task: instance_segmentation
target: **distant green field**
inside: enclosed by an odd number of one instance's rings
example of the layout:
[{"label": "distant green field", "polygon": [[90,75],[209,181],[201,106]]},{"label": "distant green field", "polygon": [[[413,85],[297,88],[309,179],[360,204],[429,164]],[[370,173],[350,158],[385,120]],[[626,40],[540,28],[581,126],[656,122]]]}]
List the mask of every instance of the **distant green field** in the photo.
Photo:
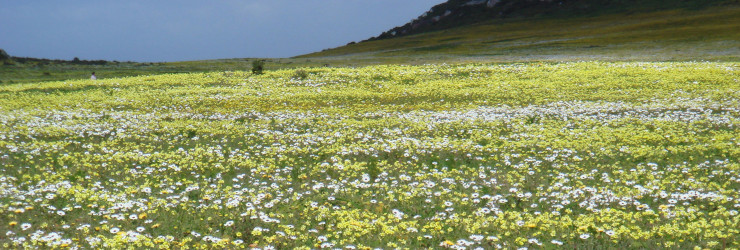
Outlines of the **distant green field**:
[{"label": "distant green field", "polygon": [[740,65],[735,62],[596,62],[532,63],[401,66],[389,65],[354,68],[308,68],[270,71],[261,76],[241,71],[158,75],[122,78],[0,85],[0,247],[5,248],[188,248],[207,249],[238,248],[290,249],[448,248],[647,249],[674,248],[731,249],[740,247],[740,82]]},{"label": "distant green field", "polygon": [[11,65],[0,65],[0,84],[27,83],[49,81],[89,79],[92,72],[96,72],[97,77],[102,79],[111,78],[177,73],[250,70],[253,60],[267,60],[266,69],[271,70],[311,66],[322,66],[328,62],[313,61],[309,59],[279,59],[245,58],[243,59],[227,59],[195,61],[148,63],[126,62],[109,62],[104,65],[81,65],[68,62],[58,63],[51,62],[47,63],[15,63]]}]

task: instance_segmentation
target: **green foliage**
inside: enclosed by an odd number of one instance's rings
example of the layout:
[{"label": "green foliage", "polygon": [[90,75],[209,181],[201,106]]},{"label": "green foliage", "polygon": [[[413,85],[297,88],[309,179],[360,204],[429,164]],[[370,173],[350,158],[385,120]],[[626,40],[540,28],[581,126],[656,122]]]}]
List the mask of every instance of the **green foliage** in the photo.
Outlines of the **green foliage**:
[{"label": "green foliage", "polygon": [[264,72],[265,61],[263,60],[254,60],[252,63],[252,74],[259,75],[263,74]]},{"label": "green foliage", "polygon": [[9,60],[10,58],[10,57],[5,50],[1,49],[0,50],[0,61],[2,61]]},{"label": "green foliage", "polygon": [[291,78],[294,79],[303,80],[309,77],[309,73],[304,69],[296,69]]}]

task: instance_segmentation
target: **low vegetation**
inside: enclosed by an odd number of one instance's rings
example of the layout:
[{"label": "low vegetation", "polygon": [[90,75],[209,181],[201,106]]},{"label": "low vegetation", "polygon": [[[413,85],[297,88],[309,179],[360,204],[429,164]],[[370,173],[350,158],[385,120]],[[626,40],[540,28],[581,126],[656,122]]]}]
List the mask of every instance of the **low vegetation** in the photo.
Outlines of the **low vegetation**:
[{"label": "low vegetation", "polygon": [[0,92],[0,241],[1,248],[74,247],[97,248],[291,248],[524,248],[737,248],[740,243],[740,145],[738,129],[740,125],[740,64],[729,62],[591,62],[533,63],[400,66],[375,66],[356,68],[309,68],[266,71],[261,76],[242,71],[157,75],[111,79],[1,85]]},{"label": "low vegetation", "polygon": [[227,59],[196,61],[150,63],[103,61],[93,61],[81,60],[77,62],[66,60],[51,60],[45,59],[12,57],[13,61],[0,62],[0,85],[5,84],[31,83],[51,81],[55,81],[89,79],[91,72],[95,72],[99,79],[179,73],[206,72],[230,70],[228,71],[240,71],[252,69],[254,61],[263,61],[263,70],[270,70],[323,65],[327,63],[309,59],[255,59],[251,58],[241,59]]}]

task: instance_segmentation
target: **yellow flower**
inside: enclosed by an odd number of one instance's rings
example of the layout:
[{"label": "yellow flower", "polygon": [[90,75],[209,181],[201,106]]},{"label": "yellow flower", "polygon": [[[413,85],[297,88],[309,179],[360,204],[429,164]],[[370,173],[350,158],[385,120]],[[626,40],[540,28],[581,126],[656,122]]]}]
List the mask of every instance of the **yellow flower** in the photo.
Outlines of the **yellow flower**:
[{"label": "yellow flower", "polygon": [[18,224],[19,223],[15,221],[11,221],[10,223],[9,221],[9,226],[14,226]]}]

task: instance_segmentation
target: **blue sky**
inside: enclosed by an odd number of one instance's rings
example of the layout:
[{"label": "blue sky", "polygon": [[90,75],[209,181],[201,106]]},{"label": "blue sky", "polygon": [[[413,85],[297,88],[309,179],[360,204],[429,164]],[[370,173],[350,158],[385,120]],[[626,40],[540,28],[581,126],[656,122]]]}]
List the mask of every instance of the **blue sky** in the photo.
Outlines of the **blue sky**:
[{"label": "blue sky", "polygon": [[99,0],[0,0],[0,47],[13,56],[59,59],[109,60],[151,62],[254,57],[289,57],[343,45],[349,42],[363,40],[410,21],[444,0],[215,0],[208,1],[198,0],[129,0],[123,1]]}]

